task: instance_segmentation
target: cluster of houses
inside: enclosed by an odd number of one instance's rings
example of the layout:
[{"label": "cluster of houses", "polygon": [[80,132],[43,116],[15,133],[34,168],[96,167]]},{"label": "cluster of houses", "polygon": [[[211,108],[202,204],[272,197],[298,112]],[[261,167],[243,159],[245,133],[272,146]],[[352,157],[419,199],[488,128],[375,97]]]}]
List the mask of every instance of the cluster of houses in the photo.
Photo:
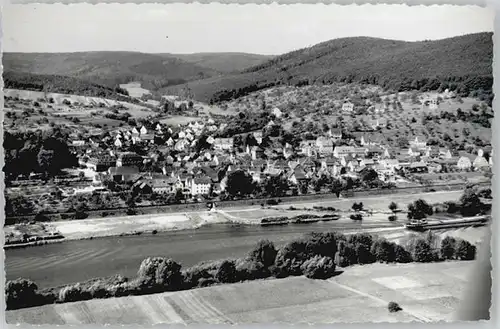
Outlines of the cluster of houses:
[{"label": "cluster of houses", "polygon": [[[369,133],[355,134],[355,139],[346,142],[340,129],[332,129],[323,135],[311,140],[302,140],[298,146],[287,144],[281,147],[274,146],[271,154],[262,144],[263,135],[261,131],[252,132],[255,142],[250,145],[244,145],[243,152],[238,152],[234,145],[234,138],[216,138],[211,135],[205,141],[210,146],[196,153],[192,149],[203,132],[213,132],[219,129],[212,121],[207,124],[192,123],[181,128],[174,133],[171,128],[165,128],[158,125],[152,134],[144,127],[114,134],[114,149],[99,152],[90,147],[80,159],[80,164],[95,172],[94,183],[99,184],[107,180],[122,183],[129,183],[137,193],[177,194],[180,190],[185,197],[218,194],[225,190],[228,176],[236,170],[242,170],[248,173],[256,183],[261,183],[272,176],[280,176],[288,180],[291,185],[303,184],[323,175],[337,177],[346,175],[357,176],[362,170],[371,169],[376,171],[380,180],[388,182],[395,181],[402,172],[415,173],[438,172],[449,170],[490,170],[492,163],[492,152],[491,147],[479,150],[476,156],[457,151],[429,146],[423,137],[417,136],[412,139],[406,149],[396,148],[385,145],[381,138]],[[168,137],[161,147],[164,156],[160,159],[157,153],[143,156],[130,151],[123,151],[124,144],[118,145],[117,141],[149,143],[145,136],[162,134],[164,130],[168,130]],[[153,172],[144,168],[146,164],[159,161],[161,172]]]}]

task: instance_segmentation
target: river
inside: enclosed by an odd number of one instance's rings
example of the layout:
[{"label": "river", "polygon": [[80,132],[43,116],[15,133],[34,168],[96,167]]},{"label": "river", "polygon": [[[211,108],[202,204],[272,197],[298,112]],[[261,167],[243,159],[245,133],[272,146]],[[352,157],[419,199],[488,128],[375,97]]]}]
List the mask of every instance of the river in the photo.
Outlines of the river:
[{"label": "river", "polygon": [[350,222],[342,223],[333,221],[308,224],[292,224],[285,226],[276,226],[264,227],[253,225],[215,224],[197,229],[136,236],[100,238],[89,240],[78,240],[21,249],[10,249],[5,251],[6,256],[5,265],[7,281],[20,277],[32,279],[41,288],[50,287],[87,280],[93,278],[119,274],[130,277],[135,275],[143,259],[150,256],[160,256],[169,257],[179,262],[185,267],[190,266],[202,261],[244,256],[258,240],[265,238],[274,242],[278,246],[285,242],[308,232],[341,231],[359,230],[373,228],[402,226],[395,223],[362,223]]}]

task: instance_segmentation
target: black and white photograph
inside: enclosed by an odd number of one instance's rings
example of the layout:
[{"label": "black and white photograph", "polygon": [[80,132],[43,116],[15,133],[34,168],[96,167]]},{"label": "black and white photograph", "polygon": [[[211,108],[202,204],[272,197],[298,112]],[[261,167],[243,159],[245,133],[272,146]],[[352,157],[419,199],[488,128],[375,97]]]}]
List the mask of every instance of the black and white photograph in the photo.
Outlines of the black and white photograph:
[{"label": "black and white photograph", "polygon": [[418,6],[375,4],[354,5],[310,4],[104,4],[4,4],[2,10],[4,229],[5,317],[8,324],[60,325],[249,324],[293,324],[442,322],[490,320],[491,297],[490,233],[492,220],[493,134],[493,46],[495,9],[488,7],[448,5]]}]

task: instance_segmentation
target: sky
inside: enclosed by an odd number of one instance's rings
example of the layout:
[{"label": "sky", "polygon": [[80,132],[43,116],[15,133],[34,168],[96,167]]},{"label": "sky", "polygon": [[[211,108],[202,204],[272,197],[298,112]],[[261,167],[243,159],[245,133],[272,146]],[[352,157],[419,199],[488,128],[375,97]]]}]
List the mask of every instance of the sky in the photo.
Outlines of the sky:
[{"label": "sky", "polygon": [[339,37],[366,36],[412,41],[440,39],[460,35],[494,30],[494,10],[480,7],[443,5],[438,6],[374,5],[349,6],[317,4],[273,5],[196,4],[74,4],[70,5],[52,4],[3,5],[3,52],[44,52],[109,51],[136,51],[150,53],[240,52],[277,55]]}]

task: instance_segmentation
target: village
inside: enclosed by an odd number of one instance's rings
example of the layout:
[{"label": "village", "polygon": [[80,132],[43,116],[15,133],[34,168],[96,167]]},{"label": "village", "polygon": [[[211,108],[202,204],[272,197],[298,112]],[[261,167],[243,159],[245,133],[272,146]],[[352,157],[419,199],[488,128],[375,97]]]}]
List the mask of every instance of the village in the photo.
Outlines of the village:
[{"label": "village", "polygon": [[[327,125],[322,133],[316,136],[304,135],[291,141],[281,136],[291,133],[286,131],[286,114],[276,106],[259,115],[266,121],[262,128],[242,133],[228,129],[228,120],[223,116],[204,116],[188,123],[173,124],[144,120],[139,125],[110,128],[93,135],[92,130],[76,131],[69,134],[68,147],[78,162],[77,168],[69,168],[48,180],[40,174],[33,173],[28,177],[19,176],[8,182],[7,195],[22,195],[26,198],[43,199],[41,207],[31,207],[32,211],[18,212],[17,215],[28,215],[75,212],[80,219],[87,217],[86,210],[127,209],[127,214],[136,214],[134,207],[273,197],[296,196],[321,193],[334,193],[338,195],[353,189],[364,189],[398,188],[472,182],[488,182],[491,176],[492,156],[492,145],[475,146],[466,150],[430,145],[424,135],[411,136],[406,145],[389,142],[381,136],[380,130],[387,127],[387,120],[382,115],[356,131],[341,125]],[[388,101],[375,105],[363,104],[367,112],[380,113],[395,111]],[[351,116],[357,106],[347,98],[338,106],[340,115]],[[438,109],[437,97],[428,97],[421,101],[421,111]],[[192,103],[176,101],[176,107],[193,108]],[[456,97],[446,90],[442,95],[447,99]]]}]

